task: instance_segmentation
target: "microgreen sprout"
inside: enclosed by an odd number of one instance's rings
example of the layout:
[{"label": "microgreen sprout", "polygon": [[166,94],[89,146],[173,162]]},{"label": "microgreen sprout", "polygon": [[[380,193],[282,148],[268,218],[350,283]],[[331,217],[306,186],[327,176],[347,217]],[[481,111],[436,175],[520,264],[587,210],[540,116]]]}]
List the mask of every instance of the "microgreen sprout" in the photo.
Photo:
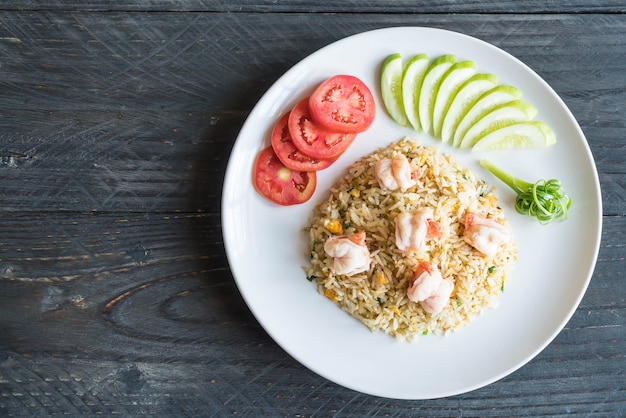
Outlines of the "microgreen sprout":
[{"label": "microgreen sprout", "polygon": [[503,171],[487,160],[484,159],[480,161],[480,165],[489,171],[517,193],[515,208],[518,213],[536,217],[540,224],[547,224],[553,221],[562,221],[566,220],[571,203],[571,199],[566,195],[560,181],[556,179],[544,180],[540,180],[533,184],[515,177]]}]

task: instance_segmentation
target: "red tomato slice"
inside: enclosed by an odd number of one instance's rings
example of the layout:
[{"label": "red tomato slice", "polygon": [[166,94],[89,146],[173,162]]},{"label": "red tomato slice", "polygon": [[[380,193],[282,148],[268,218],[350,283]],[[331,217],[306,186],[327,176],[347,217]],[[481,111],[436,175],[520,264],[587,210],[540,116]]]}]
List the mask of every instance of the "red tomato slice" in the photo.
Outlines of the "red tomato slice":
[{"label": "red tomato slice", "polygon": [[313,118],[318,124],[329,130],[350,133],[359,133],[367,130],[374,120],[376,109],[374,97],[368,87],[359,78],[348,75],[336,75],[321,83],[311,96],[309,104]]},{"label": "red tomato slice", "polygon": [[253,181],[256,189],[261,195],[278,204],[286,206],[302,203],[308,201],[313,194],[316,186],[316,172],[305,172],[292,170],[284,166],[278,158],[270,145],[261,151],[257,156],[253,169]]},{"label": "red tomato slice", "polygon": [[305,98],[298,103],[292,110],[289,117],[288,124],[289,131],[294,145],[300,152],[313,158],[322,159],[337,159],[352,143],[356,137],[356,134],[341,133],[330,131],[317,124],[313,121],[309,106],[309,98]]},{"label": "red tomato slice", "polygon": [[293,143],[288,127],[289,112],[282,116],[272,131],[271,140],[272,147],[277,156],[280,160],[287,168],[298,171],[316,171],[324,169],[331,165],[336,160],[325,160],[313,158],[299,151]]}]

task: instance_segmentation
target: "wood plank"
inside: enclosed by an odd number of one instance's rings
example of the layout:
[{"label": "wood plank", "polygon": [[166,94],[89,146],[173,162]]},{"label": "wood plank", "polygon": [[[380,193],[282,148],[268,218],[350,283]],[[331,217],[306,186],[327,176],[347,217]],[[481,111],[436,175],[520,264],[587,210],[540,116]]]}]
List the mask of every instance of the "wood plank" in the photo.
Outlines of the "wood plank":
[{"label": "wood plank", "polygon": [[333,0],[322,2],[307,0],[292,0],[288,2],[277,2],[273,0],[244,0],[220,2],[208,2],[201,0],[135,0],[122,2],[112,1],[42,0],[32,1],[27,4],[18,0],[5,0],[0,7],[0,10],[19,11],[61,10],[94,11],[104,12],[111,11],[182,11],[205,12],[226,12],[230,13],[247,12],[283,13],[288,12],[311,13],[465,13],[473,14],[486,13],[623,13],[626,9],[622,0],[603,0],[591,3],[583,0],[552,1],[548,2],[536,0],[518,2],[470,0],[461,3],[453,1],[423,1],[418,4],[410,0],[401,0],[391,3],[383,1],[345,1]]},{"label": "wood plank", "polygon": [[[105,14],[40,12],[24,14],[0,13],[2,66],[3,98],[0,108],[0,162],[2,210],[151,211],[218,211],[219,183],[207,184],[207,172],[223,171],[234,139],[246,116],[263,93],[288,68],[312,52],[344,36],[384,26],[421,25],[453,29],[486,40],[515,55],[540,74],[560,94],[582,126],[596,158],[604,192],[605,215],[624,214],[625,191],[622,138],[623,126],[622,108],[626,100],[626,71],[626,46],[605,34],[626,32],[626,18],[622,15],[586,15],[525,17],[517,15],[484,16],[452,15],[325,15],[313,21],[308,14],[213,14],[179,13],[140,14],[110,13]],[[330,31],[319,27],[342,29]]]},{"label": "wood plank", "polygon": [[178,263],[187,264],[187,270],[175,270],[182,274],[190,271],[209,270],[218,267],[227,268],[221,233],[220,214],[186,213],[84,213],[53,213],[40,214],[6,213],[2,215],[0,228],[2,239],[0,243],[0,274],[3,279],[11,281],[43,283],[60,283],[77,279],[88,281],[103,280],[108,283],[111,277],[118,273],[132,275],[155,263],[152,268],[171,273]]},{"label": "wood plank", "polygon": [[220,211],[221,182],[233,141],[236,136],[243,113],[234,118],[226,111],[219,113],[220,125],[215,124],[214,116],[201,112],[93,111],[19,112],[11,112],[16,121],[9,130],[0,135],[0,155],[4,164],[0,165],[2,204],[3,211],[76,211],[81,212],[112,211],[193,212],[202,211],[216,213]]}]

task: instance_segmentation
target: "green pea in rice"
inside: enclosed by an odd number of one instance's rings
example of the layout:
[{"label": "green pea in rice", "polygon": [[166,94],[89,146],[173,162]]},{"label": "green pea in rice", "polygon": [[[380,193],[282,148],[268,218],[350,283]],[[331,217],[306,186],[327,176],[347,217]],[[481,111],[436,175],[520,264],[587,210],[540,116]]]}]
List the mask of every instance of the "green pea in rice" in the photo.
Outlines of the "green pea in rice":
[{"label": "green pea in rice", "polygon": [[[381,330],[399,339],[412,341],[416,336],[429,333],[443,334],[467,323],[488,307],[495,307],[506,282],[507,271],[517,259],[517,249],[514,240],[503,246],[493,258],[487,258],[462,239],[465,213],[471,211],[502,223],[510,229],[491,187],[448,155],[441,153],[434,147],[422,146],[405,139],[378,150],[356,162],[348,168],[348,173],[331,188],[329,197],[315,208],[308,228],[311,265],[306,269],[308,277],[316,282],[318,291],[375,332]],[[454,280],[454,288],[448,305],[438,314],[432,315],[425,312],[419,304],[409,300],[407,296],[408,284],[420,260],[426,260],[439,269],[443,277]],[[395,245],[395,216],[404,211],[413,212],[422,207],[432,207],[436,220],[442,226],[443,235],[440,239],[428,240],[425,249],[418,254],[407,258]],[[372,262],[368,271],[349,277],[333,273],[333,258],[327,256],[323,248],[326,240],[333,235],[352,234],[361,231],[366,231],[366,244],[372,257]],[[389,191],[380,188],[375,175],[375,165],[379,160],[392,157],[397,153],[403,153],[410,161],[414,160],[426,170],[415,186],[403,192],[399,190]]]}]

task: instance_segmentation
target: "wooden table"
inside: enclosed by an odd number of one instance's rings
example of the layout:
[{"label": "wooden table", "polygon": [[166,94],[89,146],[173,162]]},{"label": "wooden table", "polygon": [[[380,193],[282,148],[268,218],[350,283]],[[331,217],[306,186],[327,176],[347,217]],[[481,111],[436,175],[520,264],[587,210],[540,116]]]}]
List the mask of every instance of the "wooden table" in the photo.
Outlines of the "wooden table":
[{"label": "wooden table", "polygon": [[[230,2],[142,0],[116,1],[4,0],[0,12],[0,416],[49,415],[264,416],[504,416],[537,415],[626,416],[626,289],[624,271],[626,215],[626,15],[623,1],[496,2],[464,1],[385,1],[339,2],[241,0]],[[572,111],[584,131],[596,161],[603,193],[603,234],[598,262],[586,296],[565,328],[547,348],[521,369],[493,384],[462,395],[427,401],[398,401],[361,394],[329,382],[291,359],[261,328],[239,294],[227,263],[221,232],[220,195],[227,160],[237,134],[257,99],[291,66],[318,49],[341,38],[367,30],[393,26],[427,26],[457,31],[488,41],[524,61],[555,89]]]}]

